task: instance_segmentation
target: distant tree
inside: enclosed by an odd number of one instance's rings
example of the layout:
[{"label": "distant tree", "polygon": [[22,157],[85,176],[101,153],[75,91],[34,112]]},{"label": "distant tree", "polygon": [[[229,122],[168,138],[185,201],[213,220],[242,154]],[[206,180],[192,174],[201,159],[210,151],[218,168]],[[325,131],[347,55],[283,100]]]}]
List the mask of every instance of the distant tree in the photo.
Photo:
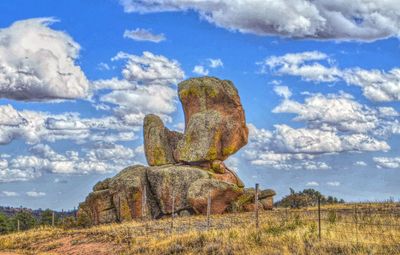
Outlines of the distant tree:
[{"label": "distant tree", "polygon": [[0,234],[4,234],[8,232],[9,232],[10,228],[9,223],[10,225],[8,217],[5,214],[1,213],[0,214]]},{"label": "distant tree", "polygon": [[16,231],[18,227],[18,220],[19,222],[20,230],[26,230],[30,229],[34,227],[36,223],[36,221],[31,212],[24,210],[19,212],[12,217],[10,222],[11,230]]},{"label": "distant tree", "polygon": [[40,217],[40,224],[43,225],[51,225],[52,223],[52,219],[53,211],[49,209],[45,209],[47,210],[42,211]]}]

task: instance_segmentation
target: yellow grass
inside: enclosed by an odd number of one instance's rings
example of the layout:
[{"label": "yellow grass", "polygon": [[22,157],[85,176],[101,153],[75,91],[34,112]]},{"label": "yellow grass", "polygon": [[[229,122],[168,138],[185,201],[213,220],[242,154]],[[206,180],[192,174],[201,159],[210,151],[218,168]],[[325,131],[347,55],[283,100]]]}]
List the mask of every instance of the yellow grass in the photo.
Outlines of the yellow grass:
[{"label": "yellow grass", "polygon": [[[321,231],[321,241],[318,234],[318,214],[314,207],[306,210],[277,210],[260,213],[260,228],[256,230],[254,213],[229,214],[212,216],[211,223],[211,229],[207,230],[207,219],[203,216],[175,218],[173,231],[171,233],[171,219],[103,225],[85,229],[77,229],[65,230],[57,228],[41,228],[24,232],[0,236],[0,251],[16,251],[31,254],[94,254],[93,251],[84,251],[85,244],[108,245],[104,249],[104,253],[99,252],[95,254],[228,254],[400,254],[400,204],[367,204],[351,205],[332,206],[324,207],[322,211]],[[69,250],[63,246],[69,246]]]}]

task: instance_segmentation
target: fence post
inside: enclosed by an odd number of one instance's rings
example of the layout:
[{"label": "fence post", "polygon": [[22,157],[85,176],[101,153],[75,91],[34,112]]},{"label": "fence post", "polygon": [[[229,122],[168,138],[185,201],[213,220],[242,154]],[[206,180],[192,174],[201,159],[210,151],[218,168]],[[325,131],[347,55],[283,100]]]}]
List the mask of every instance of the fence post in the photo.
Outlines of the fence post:
[{"label": "fence post", "polygon": [[321,209],[320,205],[321,201],[320,200],[320,196],[318,196],[318,235],[320,242],[321,240]]},{"label": "fence post", "polygon": [[142,213],[142,219],[145,219],[147,213],[146,208],[147,199],[147,195],[146,191],[147,191],[145,186],[144,186],[142,194],[142,210],[141,215]]},{"label": "fence post", "polygon": [[210,222],[211,206],[211,189],[208,194],[207,205],[207,231],[209,230],[210,226]]},{"label": "fence post", "polygon": [[121,215],[122,215],[121,212],[121,199],[119,195],[118,198],[118,221],[121,222],[122,222]]},{"label": "fence post", "polygon": [[357,204],[355,204],[354,209],[354,216],[355,224],[356,238],[356,242],[358,245],[358,223],[357,208]]},{"label": "fence post", "polygon": [[172,234],[174,226],[174,222],[175,208],[175,192],[173,189],[172,194],[172,208],[171,223],[171,234]]},{"label": "fence post", "polygon": [[259,210],[258,205],[259,189],[259,185],[257,182],[255,185],[255,211],[256,229],[259,229]]},{"label": "fence post", "polygon": [[290,209],[286,208],[285,209],[285,223],[287,223],[289,219],[288,210]]},{"label": "fence post", "polygon": [[56,226],[55,225],[55,214],[53,210],[52,215],[52,227]]},{"label": "fence post", "polygon": [[20,222],[18,218],[17,220],[17,230],[19,233],[20,229]]}]

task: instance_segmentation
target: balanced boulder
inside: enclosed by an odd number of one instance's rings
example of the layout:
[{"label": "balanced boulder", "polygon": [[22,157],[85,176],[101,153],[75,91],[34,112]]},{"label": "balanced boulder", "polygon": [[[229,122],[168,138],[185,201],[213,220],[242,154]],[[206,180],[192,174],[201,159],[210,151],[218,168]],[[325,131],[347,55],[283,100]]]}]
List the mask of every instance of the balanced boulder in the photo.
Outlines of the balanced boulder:
[{"label": "balanced boulder", "polygon": [[185,115],[185,130],[183,139],[179,141],[175,154],[175,158],[180,162],[196,162],[220,160],[224,160],[236,152],[242,147],[247,144],[248,138],[248,129],[246,125],[244,112],[237,90],[232,82],[211,77],[190,79],[180,83],[178,91]]}]

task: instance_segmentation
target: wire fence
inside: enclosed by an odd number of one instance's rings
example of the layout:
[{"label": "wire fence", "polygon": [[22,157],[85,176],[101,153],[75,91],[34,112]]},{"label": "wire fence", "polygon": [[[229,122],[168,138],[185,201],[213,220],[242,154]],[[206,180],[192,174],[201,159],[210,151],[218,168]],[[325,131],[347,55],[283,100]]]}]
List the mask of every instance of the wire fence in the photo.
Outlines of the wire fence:
[{"label": "wire fence", "polygon": [[[184,233],[194,231],[227,230],[237,228],[253,229],[257,231],[264,232],[278,227],[283,228],[286,226],[295,225],[312,229],[316,239],[321,242],[329,242],[347,245],[360,246],[366,245],[380,247],[384,247],[386,251],[391,250],[390,254],[400,254],[400,204],[392,202],[390,203],[371,203],[339,204],[340,207],[330,206],[321,207],[320,199],[316,202],[317,206],[304,209],[289,209],[279,208],[267,211],[261,209],[257,206],[258,202],[259,188],[256,184],[254,201],[255,203],[254,212],[242,213],[232,213],[221,215],[215,215],[211,214],[213,203],[211,199],[211,192],[208,196],[206,216],[177,217],[174,212],[175,208],[174,197],[172,197],[172,215],[170,224],[159,224],[157,220],[153,220],[143,217],[143,223],[135,234],[136,237],[141,236]],[[373,254],[381,254],[378,251]]]}]

